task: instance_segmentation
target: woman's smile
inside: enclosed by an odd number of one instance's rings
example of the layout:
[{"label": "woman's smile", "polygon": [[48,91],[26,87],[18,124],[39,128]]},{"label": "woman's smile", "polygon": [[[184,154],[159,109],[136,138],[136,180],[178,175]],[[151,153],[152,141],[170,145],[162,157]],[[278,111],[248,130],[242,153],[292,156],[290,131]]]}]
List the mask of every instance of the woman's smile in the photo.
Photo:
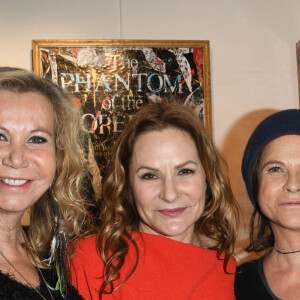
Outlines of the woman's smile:
[{"label": "woman's smile", "polygon": [[0,178],[0,181],[8,185],[15,186],[19,186],[23,185],[27,182],[29,181],[27,180],[18,179],[4,178]]},{"label": "woman's smile", "polygon": [[39,199],[49,187],[53,179],[56,168],[54,125],[54,119],[53,108],[46,97],[36,92],[30,92],[20,93],[9,91],[0,91],[0,211],[22,213]]},{"label": "woman's smile", "polygon": [[21,190],[23,191],[30,187],[33,182],[32,180],[19,179],[9,178],[0,178],[0,187],[8,190],[12,190],[16,191]]},{"label": "woman's smile", "polygon": [[177,208],[171,209],[166,209],[158,210],[158,212],[165,216],[172,218],[178,217],[179,216],[185,212],[187,208],[188,207],[181,207]]},{"label": "woman's smile", "polygon": [[201,216],[205,205],[206,181],[206,176],[201,163],[195,143],[189,135],[183,131],[172,128],[168,128],[161,131],[155,131],[146,133],[139,136],[136,140],[130,166],[130,183],[135,203],[140,219],[140,230],[146,233],[163,235],[179,241],[188,241],[192,243],[194,236],[194,226]]}]

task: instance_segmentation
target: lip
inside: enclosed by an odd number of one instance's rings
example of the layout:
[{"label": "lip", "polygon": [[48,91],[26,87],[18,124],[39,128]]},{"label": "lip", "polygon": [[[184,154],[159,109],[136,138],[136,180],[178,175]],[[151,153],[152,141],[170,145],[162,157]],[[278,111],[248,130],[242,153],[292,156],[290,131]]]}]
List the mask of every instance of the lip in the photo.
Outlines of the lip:
[{"label": "lip", "polygon": [[188,207],[180,207],[178,208],[170,209],[166,209],[158,210],[159,213],[163,215],[171,218],[175,218],[183,214],[187,208]]},{"label": "lip", "polygon": [[286,201],[279,204],[279,206],[300,206],[300,200],[289,200],[291,201]]},{"label": "lip", "polygon": [[[7,189],[16,190],[24,190],[28,188],[31,185],[32,181],[33,180],[23,179],[25,178],[8,177],[0,177],[0,187]],[[3,179],[7,180],[22,181],[26,181],[22,184],[18,185],[12,185],[4,182]]]}]

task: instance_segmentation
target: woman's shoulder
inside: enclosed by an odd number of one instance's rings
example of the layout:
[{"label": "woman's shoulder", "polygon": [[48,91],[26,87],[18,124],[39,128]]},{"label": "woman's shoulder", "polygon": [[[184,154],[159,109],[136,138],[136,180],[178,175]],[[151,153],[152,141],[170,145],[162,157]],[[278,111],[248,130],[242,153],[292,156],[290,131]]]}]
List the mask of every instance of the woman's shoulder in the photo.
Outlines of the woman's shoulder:
[{"label": "woman's shoulder", "polygon": [[100,258],[97,251],[97,244],[96,246],[97,239],[96,234],[93,234],[77,240],[73,243],[72,248],[72,250],[74,254],[72,258],[72,262],[79,261],[84,261],[88,263],[90,261]]},{"label": "woman's shoulder", "polygon": [[[148,258],[152,258],[154,260],[163,260],[171,262],[177,265],[180,260],[185,267],[189,266],[193,269],[196,264],[201,264],[203,270],[205,269],[210,270],[212,269],[216,272],[224,273],[223,266],[225,254],[221,254],[219,258],[217,251],[199,247],[191,244],[182,243],[160,235],[154,235],[143,233],[134,235],[136,239],[142,252],[142,255],[146,255]],[[235,273],[236,267],[236,260],[232,255],[228,261],[227,270],[230,273]]]},{"label": "woman's shoulder", "polygon": [[[165,286],[172,287],[165,295],[170,295],[165,299],[185,299],[189,294],[191,299],[233,299],[233,285],[235,269],[235,260],[233,257],[229,260],[227,271],[232,274],[225,273],[223,268],[224,260],[222,255],[219,259],[217,251],[203,248],[193,245],[175,241],[166,237],[146,234],[141,234],[141,240],[144,240],[144,250],[141,252],[139,264],[129,283],[133,283],[139,284],[144,287],[150,289],[150,285],[161,286],[161,280],[163,280]],[[141,278],[150,284],[140,282]],[[158,274],[154,279],[153,274]],[[218,286],[218,291],[216,291],[216,286]],[[178,298],[174,297],[176,293]]]},{"label": "woman's shoulder", "polygon": [[253,299],[273,299],[269,294],[266,288],[262,279],[261,272],[262,265],[264,257],[244,263],[237,268],[234,285],[235,289],[235,295],[237,300],[244,299],[242,300]]},{"label": "woman's shoulder", "polygon": [[237,267],[236,278],[237,281],[239,278],[244,279],[248,279],[253,277],[257,277],[259,273],[259,269],[262,265],[264,257],[264,256],[261,257],[255,260],[251,260],[246,262],[242,264]]},{"label": "woman's shoulder", "polygon": [[[182,255],[182,251],[187,254],[189,253],[193,254],[197,253],[197,256],[203,256],[207,258],[211,258],[213,259],[217,257],[217,250],[213,250],[205,248],[200,247],[195,245],[181,242],[177,241],[161,235],[156,235],[144,233],[135,233],[134,237],[138,242],[140,244],[144,244],[148,247],[152,248],[153,247],[157,247],[161,248],[161,250],[170,248],[176,252]],[[224,259],[223,255],[221,255],[220,259]],[[236,261],[235,260],[232,256],[232,260]]]},{"label": "woman's shoulder", "polygon": [[[44,279],[46,281],[47,285],[50,289],[51,294],[54,299],[62,299],[83,300],[83,298],[79,295],[77,291],[74,287],[70,286],[65,296],[63,298],[60,293],[58,289],[56,289],[57,279],[58,281],[56,270],[54,269],[40,269],[42,274],[42,277],[40,278],[41,282],[41,284]],[[43,293],[47,295],[48,289],[43,283],[40,290],[44,290]]]},{"label": "woman's shoulder", "polygon": [[96,242],[97,238],[96,234],[92,234],[82,238],[78,239],[74,242],[73,246],[75,246],[77,250],[82,250],[86,251],[86,249],[95,249],[96,245]]},{"label": "woman's shoulder", "polygon": [[[37,299],[41,299],[41,296],[37,293],[35,289],[29,287],[14,279],[14,278],[7,274],[0,272],[0,283],[1,287],[0,292],[0,299],[5,299],[9,300],[18,299],[30,300]],[[54,275],[54,271],[49,269],[41,269],[42,278],[40,274],[40,281],[41,285],[40,286],[39,291],[44,297],[48,299],[51,292],[51,298],[56,300],[63,299],[59,292],[53,289],[48,290],[46,283],[51,287],[55,287],[54,280],[55,276]],[[76,291],[72,291],[72,297],[67,299],[73,299],[75,300],[82,299]]]}]

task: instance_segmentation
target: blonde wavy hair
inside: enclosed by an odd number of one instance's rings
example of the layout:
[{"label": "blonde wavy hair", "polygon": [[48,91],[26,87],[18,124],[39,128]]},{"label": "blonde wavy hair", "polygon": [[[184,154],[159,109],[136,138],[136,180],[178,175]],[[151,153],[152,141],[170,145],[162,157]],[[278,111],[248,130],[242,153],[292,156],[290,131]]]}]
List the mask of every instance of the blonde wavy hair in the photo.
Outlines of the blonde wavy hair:
[{"label": "blonde wavy hair", "polygon": [[[103,190],[104,198],[100,216],[102,225],[97,236],[97,246],[105,266],[104,281],[100,289],[100,295],[112,292],[124,283],[132,274],[137,266],[139,258],[139,248],[130,231],[139,231],[140,218],[135,205],[129,181],[129,167],[136,139],[141,135],[150,132],[163,130],[167,128],[173,128],[181,130],[189,134],[194,141],[197,148],[199,157],[206,175],[207,182],[206,199],[204,212],[195,225],[195,231],[201,236],[209,238],[212,242],[207,248],[217,250],[217,257],[221,260],[221,254],[225,253],[223,267],[226,272],[229,257],[233,254],[238,218],[238,207],[231,190],[226,163],[219,154],[213,142],[199,117],[188,107],[175,103],[157,103],[147,105],[134,115],[116,142],[113,155],[110,173],[105,182]],[[133,243],[137,253],[137,259],[134,267],[121,284],[114,286],[114,281],[120,278],[120,271],[123,265],[128,251],[129,243]]]},{"label": "blonde wavy hair", "polygon": [[55,216],[53,208],[54,200],[58,205],[59,211],[68,243],[74,240],[78,237],[84,236],[90,229],[89,215],[85,207],[85,202],[80,193],[82,190],[81,183],[83,175],[84,165],[81,145],[83,138],[83,134],[80,111],[73,100],[59,87],[48,80],[37,76],[25,70],[14,68],[1,67],[0,70],[0,91],[3,90],[19,93],[33,92],[41,94],[47,98],[52,106],[54,111],[54,124],[56,159],[56,172],[51,186],[37,202],[30,208],[30,223],[28,231],[28,238],[33,251],[34,259],[40,267],[49,267],[43,260],[49,256],[50,245],[56,230]]}]

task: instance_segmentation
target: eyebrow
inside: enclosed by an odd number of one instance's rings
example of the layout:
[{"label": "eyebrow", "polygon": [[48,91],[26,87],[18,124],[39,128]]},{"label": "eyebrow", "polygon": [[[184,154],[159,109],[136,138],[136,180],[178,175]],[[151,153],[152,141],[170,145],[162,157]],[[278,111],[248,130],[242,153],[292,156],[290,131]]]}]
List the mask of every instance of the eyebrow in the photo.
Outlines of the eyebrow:
[{"label": "eyebrow", "polygon": [[47,130],[42,128],[38,128],[40,129],[35,129],[30,132],[33,134],[38,132],[42,132],[47,134],[52,137],[54,135]]},{"label": "eyebrow", "polygon": [[[189,164],[193,164],[197,166],[197,163],[194,161],[190,160],[188,161],[187,161],[181,164],[175,166],[175,169],[179,169]],[[137,172],[141,170],[142,169],[146,169],[150,171],[157,172],[155,171],[159,171],[158,169],[142,165],[143,166],[141,166],[135,171]]]},{"label": "eyebrow", "polygon": [[197,163],[194,161],[191,160],[187,161],[183,163],[176,166],[175,165],[175,169],[179,169],[189,164],[193,164],[197,166]]},{"label": "eyebrow", "polygon": [[[33,134],[40,132],[46,133],[47,134],[52,137],[53,136],[47,129],[41,128],[36,128],[38,129],[31,130],[30,133]],[[0,126],[0,130],[1,130],[5,132],[9,133],[9,130],[4,127]]]},{"label": "eyebrow", "polygon": [[268,161],[264,163],[261,167],[261,169],[264,169],[267,165],[274,164],[278,164],[283,165],[285,164],[281,161],[273,160],[272,161]]},{"label": "eyebrow", "polygon": [[155,172],[159,170],[158,169],[149,167],[147,166],[143,166],[143,165],[139,167],[136,171],[137,172],[143,169],[147,169],[147,170]]}]

